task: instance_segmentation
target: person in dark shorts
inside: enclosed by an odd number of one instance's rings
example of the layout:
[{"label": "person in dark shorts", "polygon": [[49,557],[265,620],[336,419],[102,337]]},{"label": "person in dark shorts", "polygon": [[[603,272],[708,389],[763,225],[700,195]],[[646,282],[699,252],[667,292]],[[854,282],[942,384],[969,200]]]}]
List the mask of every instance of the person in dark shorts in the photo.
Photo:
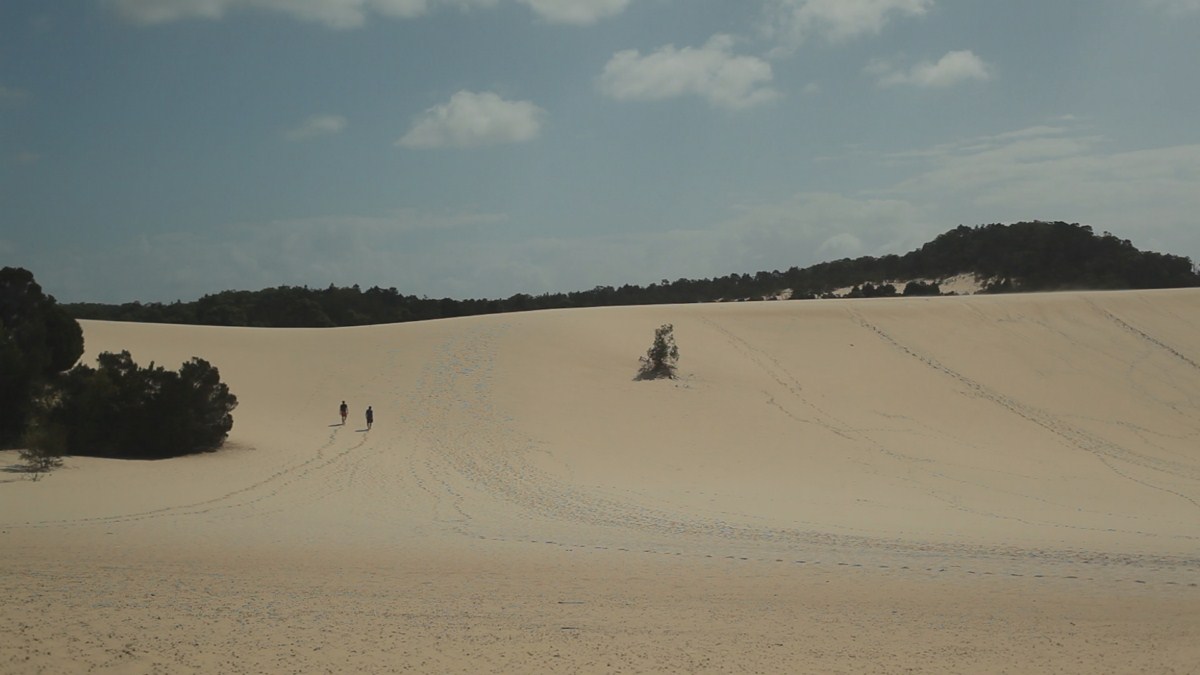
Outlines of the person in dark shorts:
[{"label": "person in dark shorts", "polygon": [[348,407],[344,399],[341,404],[339,409],[342,422],[343,427],[345,425],[348,414]]},{"label": "person in dark shorts", "polygon": [[372,408],[369,405],[365,412],[366,418],[367,429],[370,430],[372,426],[374,417]]}]

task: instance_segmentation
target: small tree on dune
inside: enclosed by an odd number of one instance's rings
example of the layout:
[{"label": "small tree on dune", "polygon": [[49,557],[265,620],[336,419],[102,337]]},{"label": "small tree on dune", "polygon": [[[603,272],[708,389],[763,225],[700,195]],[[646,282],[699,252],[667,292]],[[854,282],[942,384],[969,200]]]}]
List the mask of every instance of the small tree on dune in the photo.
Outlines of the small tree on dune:
[{"label": "small tree on dune", "polygon": [[679,350],[675,342],[672,324],[664,324],[655,331],[654,341],[645,356],[639,357],[640,368],[635,380],[645,380],[667,378],[672,379],[676,378],[676,367],[679,357]]},{"label": "small tree on dune", "polygon": [[33,480],[38,481],[41,475],[63,465],[63,456],[67,450],[66,430],[59,425],[36,422],[29,425],[22,439],[25,447],[19,451],[19,456],[26,465],[26,470],[33,475]]}]

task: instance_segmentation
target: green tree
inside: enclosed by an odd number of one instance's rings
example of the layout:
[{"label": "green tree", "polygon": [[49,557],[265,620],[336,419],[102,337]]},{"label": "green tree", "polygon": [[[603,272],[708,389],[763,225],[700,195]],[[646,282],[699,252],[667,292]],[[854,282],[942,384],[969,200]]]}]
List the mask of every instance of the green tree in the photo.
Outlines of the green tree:
[{"label": "green tree", "polygon": [[927,283],[920,281],[911,281],[906,284],[902,294],[905,296],[936,296],[941,294],[940,287],[937,282],[931,282]]},{"label": "green tree", "polygon": [[26,430],[33,408],[33,402],[57,374],[71,367],[83,353],[84,345],[82,331],[77,322],[60,307],[52,296],[45,295],[28,269],[5,267],[0,272],[0,444],[7,446],[18,440]]},{"label": "green tree", "polygon": [[679,350],[675,342],[672,324],[664,324],[655,331],[654,341],[645,356],[639,357],[640,366],[639,371],[635,379],[642,380],[668,378],[673,380],[676,376],[676,370],[679,357]]}]

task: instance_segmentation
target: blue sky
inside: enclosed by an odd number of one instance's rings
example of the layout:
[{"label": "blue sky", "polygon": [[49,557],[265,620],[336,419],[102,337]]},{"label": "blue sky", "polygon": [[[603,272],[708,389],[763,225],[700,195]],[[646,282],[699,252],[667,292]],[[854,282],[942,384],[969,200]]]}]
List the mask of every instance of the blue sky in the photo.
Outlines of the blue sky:
[{"label": "blue sky", "polygon": [[289,285],[378,285],[429,297],[490,298],[782,269],[849,256],[903,253],[955,226],[1038,219],[1076,221],[1130,240],[1140,248],[1200,257],[1200,0],[151,0],[1,0],[0,5],[0,264],[27,267],[59,301],[171,301],[223,290]]}]

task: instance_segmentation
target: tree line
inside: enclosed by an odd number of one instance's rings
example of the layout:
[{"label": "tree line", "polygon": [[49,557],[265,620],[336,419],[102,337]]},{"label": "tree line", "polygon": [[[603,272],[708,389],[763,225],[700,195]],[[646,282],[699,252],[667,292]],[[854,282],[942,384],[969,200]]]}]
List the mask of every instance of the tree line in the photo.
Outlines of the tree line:
[{"label": "tree line", "polygon": [[835,289],[855,287],[851,297],[877,297],[891,295],[935,295],[941,292],[934,284],[919,282],[898,290],[885,282],[902,279],[939,279],[970,272],[991,282],[983,291],[993,293],[1080,289],[1111,290],[1200,286],[1200,275],[1188,257],[1142,251],[1109,233],[1095,234],[1090,226],[1060,222],[1031,221],[1005,225],[960,226],[903,255],[849,258],[804,267],[695,280],[665,280],[647,285],[598,286],[586,291],[532,295],[519,293],[505,299],[433,299],[402,294],[394,288],[329,287],[324,289],[284,286],[256,291],[224,291],[189,302],[104,304],[86,303],[64,305],[75,318],[144,322],[267,327],[328,327],[390,323],[531,310],[622,305],[708,302],[773,298],[787,288],[795,300],[828,297]]}]

